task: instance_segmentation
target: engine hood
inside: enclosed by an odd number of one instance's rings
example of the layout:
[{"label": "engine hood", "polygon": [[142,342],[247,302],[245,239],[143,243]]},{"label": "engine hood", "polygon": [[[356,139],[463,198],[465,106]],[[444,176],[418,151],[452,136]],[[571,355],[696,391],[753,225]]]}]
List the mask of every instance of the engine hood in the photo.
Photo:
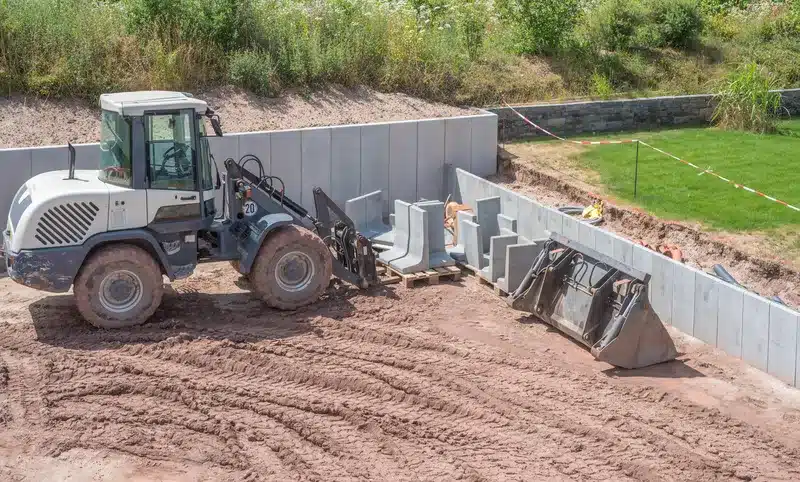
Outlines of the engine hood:
[{"label": "engine hood", "polygon": [[108,210],[110,186],[99,179],[97,170],[75,170],[75,179],[68,179],[68,170],[47,172],[34,176],[25,183],[16,194],[9,213],[8,230],[11,236],[10,250],[17,252],[23,249],[51,248],[81,244],[88,237],[99,232],[106,231],[108,224]]}]

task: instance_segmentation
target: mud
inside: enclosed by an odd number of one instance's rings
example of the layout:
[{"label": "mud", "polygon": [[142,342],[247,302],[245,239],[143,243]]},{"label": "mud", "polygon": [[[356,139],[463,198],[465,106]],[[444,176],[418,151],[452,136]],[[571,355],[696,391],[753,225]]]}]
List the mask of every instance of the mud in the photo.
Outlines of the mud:
[{"label": "mud", "polygon": [[204,265],[195,277],[176,283],[151,322],[135,329],[102,332],[80,320],[70,295],[49,296],[0,279],[0,479],[7,480],[447,480],[797,480],[800,476],[800,395],[773,379],[692,340],[680,338],[681,360],[643,370],[619,371],[596,361],[579,345],[505,306],[502,300],[472,279],[413,289],[389,287],[363,292],[334,286],[316,306],[289,314],[266,309],[227,264]]},{"label": "mud", "polygon": [[570,146],[564,150],[563,145],[534,144],[530,145],[506,145],[508,153],[502,171],[491,179],[520,193],[530,195],[541,202],[556,207],[571,205],[590,205],[593,197],[599,196],[606,200],[603,228],[635,241],[643,241],[651,245],[674,244],[681,248],[685,263],[710,273],[715,264],[721,264],[745,287],[764,296],[777,296],[791,306],[800,308],[800,265],[771,254],[757,240],[740,237],[734,240],[724,234],[710,233],[690,224],[663,220],[634,208],[621,205],[595,187],[595,174],[578,170],[565,158],[577,148]]}]

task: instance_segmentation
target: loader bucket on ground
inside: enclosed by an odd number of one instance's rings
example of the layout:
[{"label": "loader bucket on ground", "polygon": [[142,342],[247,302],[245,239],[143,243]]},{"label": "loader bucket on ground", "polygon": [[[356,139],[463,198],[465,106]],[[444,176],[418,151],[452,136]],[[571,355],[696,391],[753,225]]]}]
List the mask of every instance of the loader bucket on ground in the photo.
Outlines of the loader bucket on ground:
[{"label": "loader bucket on ground", "polygon": [[647,292],[650,275],[554,233],[533,263],[529,272],[518,289],[509,296],[508,302],[513,308],[531,313],[589,348],[597,359],[622,368],[639,368],[671,360],[678,355],[671,338],[649,303]]}]

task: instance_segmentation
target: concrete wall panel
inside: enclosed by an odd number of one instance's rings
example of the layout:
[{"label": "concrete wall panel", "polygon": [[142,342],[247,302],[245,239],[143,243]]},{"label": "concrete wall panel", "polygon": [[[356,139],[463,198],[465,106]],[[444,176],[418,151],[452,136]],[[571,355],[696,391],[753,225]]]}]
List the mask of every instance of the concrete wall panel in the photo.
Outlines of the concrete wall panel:
[{"label": "concrete wall panel", "polygon": [[580,224],[586,224],[579,221],[575,217],[564,215],[562,222],[562,232],[561,234],[573,240],[579,240],[580,238],[579,234]]},{"label": "concrete wall panel", "polygon": [[743,312],[744,290],[735,286],[725,283],[718,283],[717,289],[718,293],[717,340],[715,345],[730,355],[741,358],[742,357],[743,327]]},{"label": "concrete wall panel", "polygon": [[688,334],[694,334],[695,277],[695,270],[683,265],[675,264],[674,271],[672,305],[672,323],[674,327]]},{"label": "concrete wall panel", "polygon": [[694,316],[694,328],[693,336],[711,345],[716,345],[718,336],[718,316],[719,302],[718,287],[720,281],[710,276],[703,273],[695,273]]},{"label": "concrete wall panel", "polygon": [[742,352],[742,357],[746,362],[763,371],[767,371],[768,361],[770,310],[770,303],[765,299],[745,291],[743,295],[743,303]]},{"label": "concrete wall panel", "polygon": [[[98,143],[90,143],[88,144],[77,144],[73,145],[76,152],[76,169],[99,169],[101,153]],[[68,154],[65,156],[64,169],[68,169]]]},{"label": "concrete wall panel", "polygon": [[[357,197],[362,193],[360,188],[361,182],[361,126],[356,126],[344,126],[331,128],[331,196],[334,201],[341,206],[349,199]],[[384,198],[388,198],[388,193],[384,193]]]},{"label": "concrete wall panel", "polygon": [[652,275],[653,267],[652,259],[654,255],[653,251],[640,245],[633,244],[632,251],[633,267]]},{"label": "concrete wall panel", "polygon": [[31,150],[27,149],[12,149],[0,151],[0,168],[4,174],[0,178],[0,208],[3,218],[2,227],[5,229],[6,222],[11,204],[15,195],[19,189],[31,176]]},{"label": "concrete wall panel", "polygon": [[[237,161],[243,156],[250,155],[256,156],[261,162],[264,168],[265,174],[271,174],[271,140],[269,133],[261,132],[259,133],[246,133],[238,135],[238,157],[234,159]],[[249,171],[257,174],[258,169],[253,161],[246,163],[245,168]],[[215,159],[221,166],[225,159],[223,158],[217,158],[215,153]],[[220,171],[224,173],[224,167],[220,167]]]},{"label": "concrete wall panel", "polygon": [[795,365],[797,360],[798,332],[798,314],[784,306],[774,303],[770,303],[768,362],[767,372],[779,379],[789,384],[795,385]]},{"label": "concrete wall panel", "polygon": [[[418,128],[415,122],[392,124],[389,133],[389,197],[392,203],[397,199],[411,203],[418,201],[419,197],[417,192],[418,180]],[[476,180],[470,179],[472,186],[471,194],[476,187]]]},{"label": "concrete wall panel", "polygon": [[518,209],[519,201],[518,203],[519,196],[507,189],[500,187],[498,189],[498,193],[501,198],[502,214],[503,214],[514,219],[518,219]]},{"label": "concrete wall panel", "polygon": [[613,257],[617,260],[622,262],[630,266],[633,266],[633,243],[612,233],[611,235],[612,239],[612,245]]},{"label": "concrete wall panel", "polygon": [[593,226],[586,223],[581,222],[579,225],[578,241],[582,244],[592,249],[595,249],[596,243],[596,233],[597,229]]},{"label": "concrete wall panel", "polygon": [[544,232],[547,226],[541,226],[539,218],[539,212],[540,206],[534,201],[524,196],[520,196],[518,206],[518,227],[520,235],[529,240],[538,239],[544,237]]},{"label": "concrete wall panel", "polygon": [[385,214],[388,214],[390,208],[389,203],[390,188],[389,183],[389,165],[390,161],[389,138],[390,124],[376,124],[374,125],[365,125],[361,127],[361,193],[368,193],[381,190],[388,194],[385,197]]},{"label": "concrete wall panel", "polygon": [[[283,180],[286,191],[286,195],[299,203],[302,198],[302,136],[301,131],[280,131],[271,134],[271,174],[279,177]],[[313,205],[309,207],[313,211]]]},{"label": "concrete wall panel", "polygon": [[419,121],[417,125],[418,130],[417,137],[418,152],[416,172],[420,174],[416,176],[417,188],[417,197],[432,200],[444,201],[443,190],[443,182],[445,154],[445,120],[441,119]]},{"label": "concrete wall panel", "polygon": [[563,229],[563,224],[565,215],[554,209],[545,207],[543,210],[547,212],[547,222],[546,226],[548,231],[557,233],[561,234]]},{"label": "concrete wall panel", "polygon": [[[214,157],[220,172],[224,172],[224,162],[227,158],[231,158],[238,162],[241,156],[239,156],[239,136],[236,134],[227,134],[222,137],[209,137],[208,140],[211,153]],[[253,167],[256,163],[252,162],[245,167],[252,172],[257,173],[257,168]]]},{"label": "concrete wall panel", "polygon": [[675,263],[664,256],[655,255],[651,257],[652,267],[651,280],[649,284],[649,297],[654,310],[664,324],[672,325],[672,305]]},{"label": "concrete wall panel", "polygon": [[595,233],[595,249],[602,254],[613,257],[614,253],[614,241],[612,235],[608,232],[599,228]]},{"label": "concrete wall panel", "polygon": [[301,204],[309,210],[315,212],[313,192],[314,187],[318,187],[330,194],[331,178],[331,128],[321,128],[319,129],[308,129],[302,131],[302,199]]},{"label": "concrete wall panel", "polygon": [[454,118],[445,120],[445,162],[452,164],[454,167],[463,169],[470,170],[472,154],[471,145],[471,118]]},{"label": "concrete wall panel", "polygon": [[484,116],[471,118],[471,147],[472,153],[471,172],[481,177],[493,174],[497,171],[497,118],[494,114]]},{"label": "concrete wall panel", "polygon": [[66,147],[61,146],[57,147],[39,147],[30,149],[31,157],[31,175],[34,176],[45,172],[57,170],[64,170],[68,169],[68,152]]}]

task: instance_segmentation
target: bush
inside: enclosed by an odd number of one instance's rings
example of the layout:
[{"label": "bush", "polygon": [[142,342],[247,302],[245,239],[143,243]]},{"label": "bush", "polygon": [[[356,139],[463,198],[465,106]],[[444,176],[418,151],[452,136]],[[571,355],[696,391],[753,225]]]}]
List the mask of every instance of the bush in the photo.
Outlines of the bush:
[{"label": "bush", "polygon": [[726,129],[744,130],[759,133],[775,132],[777,115],[781,105],[781,95],[774,91],[774,80],[755,64],[753,63],[744,66],[728,76],[717,96],[717,106],[713,115],[712,120],[719,126]]},{"label": "bush", "polygon": [[643,21],[645,13],[638,2],[629,0],[608,0],[598,5],[586,18],[586,32],[594,45],[611,50],[627,49],[633,46],[634,38],[638,28]]},{"label": "bush", "polygon": [[532,54],[550,52],[560,47],[573,30],[579,18],[581,0],[496,0],[495,4],[502,16],[506,19],[516,28],[518,37],[517,48],[520,52]]},{"label": "bush", "polygon": [[648,12],[648,21],[647,25],[652,31],[649,38],[657,45],[651,45],[658,47],[666,46],[680,48],[686,48],[695,45],[704,25],[703,18],[696,0],[647,0],[644,5]]},{"label": "bush", "polygon": [[229,68],[229,78],[233,84],[250,90],[258,95],[267,96],[275,96],[278,92],[278,88],[275,79],[275,73],[270,56],[261,52],[249,51],[244,52],[236,52],[231,58]]}]

